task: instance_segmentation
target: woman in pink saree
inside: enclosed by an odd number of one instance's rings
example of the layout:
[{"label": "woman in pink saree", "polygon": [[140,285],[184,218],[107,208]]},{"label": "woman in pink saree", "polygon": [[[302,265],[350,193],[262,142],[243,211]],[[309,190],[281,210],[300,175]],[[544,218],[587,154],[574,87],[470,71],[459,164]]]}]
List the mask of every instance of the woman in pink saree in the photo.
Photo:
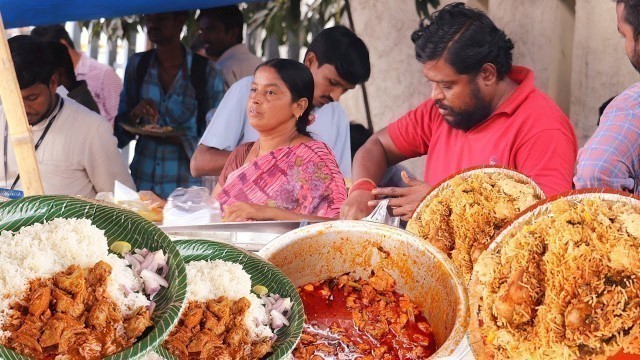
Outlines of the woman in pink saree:
[{"label": "woman in pink saree", "polygon": [[326,144],[312,139],[306,129],[310,122],[314,85],[312,74],[305,65],[289,59],[274,59],[264,63],[256,69],[247,108],[249,123],[261,134],[257,141],[241,145],[232,152],[225,165],[213,194],[222,205],[224,221],[317,219],[338,218],[342,202],[347,198],[344,180],[332,152]]}]

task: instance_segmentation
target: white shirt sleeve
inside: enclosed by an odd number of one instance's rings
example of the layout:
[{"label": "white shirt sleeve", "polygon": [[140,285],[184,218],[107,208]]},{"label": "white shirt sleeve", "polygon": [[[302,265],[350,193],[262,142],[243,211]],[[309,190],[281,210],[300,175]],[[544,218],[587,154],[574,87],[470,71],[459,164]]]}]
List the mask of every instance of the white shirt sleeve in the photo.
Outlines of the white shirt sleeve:
[{"label": "white shirt sleeve", "polygon": [[84,134],[87,138],[83,160],[83,163],[88,176],[96,192],[112,192],[114,188],[114,184],[116,180],[132,189],[136,188],[127,166],[120,153],[117,147],[117,140],[112,134],[112,129],[111,125],[102,119],[91,127],[90,133]]},{"label": "white shirt sleeve", "polygon": [[249,76],[238,81],[229,88],[216,110],[199,143],[209,147],[230,151],[236,148],[241,142],[244,137],[245,128],[247,124],[246,114],[247,102],[253,77]]},{"label": "white shirt sleeve", "polygon": [[334,102],[323,106],[314,113],[316,117],[315,121],[308,129],[312,137],[325,143],[329,146],[334,153],[337,162],[344,178],[350,179],[352,175],[351,162],[350,129],[348,115],[338,102]]}]

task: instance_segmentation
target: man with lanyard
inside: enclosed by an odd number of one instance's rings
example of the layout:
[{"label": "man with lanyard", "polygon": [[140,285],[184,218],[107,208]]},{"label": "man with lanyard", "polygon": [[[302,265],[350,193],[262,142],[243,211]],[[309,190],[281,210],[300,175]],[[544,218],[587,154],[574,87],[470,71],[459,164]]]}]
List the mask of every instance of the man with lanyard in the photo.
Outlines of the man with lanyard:
[{"label": "man with lanyard", "polygon": [[[115,180],[133,188],[133,182],[116,146],[117,142],[112,133],[110,124],[102,117],[71,99],[63,99],[56,92],[58,84],[50,51],[47,45],[30,36],[20,35],[8,40],[28,121],[32,128],[36,150],[36,155],[41,174],[45,194],[79,195],[93,199],[98,192],[113,192]],[[11,189],[21,189],[21,184],[11,138],[9,134],[4,110],[0,108],[0,127],[3,131],[3,151],[4,164],[1,185]]]},{"label": "man with lanyard", "polygon": [[[392,197],[389,203],[394,215],[408,220],[430,188],[449,176],[468,167],[484,165],[503,166],[517,170],[532,178],[548,196],[571,190],[577,143],[572,124],[552,100],[534,86],[534,73],[526,68],[512,65],[513,42],[483,12],[468,7],[461,3],[454,3],[446,6],[434,14],[430,24],[421,24],[411,37],[415,45],[416,57],[423,65],[423,74],[433,87],[431,98],[385,128],[375,133],[357,153],[353,163],[354,183],[341,210],[341,219],[360,219],[367,215],[379,201],[376,197]],[[425,183],[403,175],[408,188],[375,188],[388,167],[404,160],[426,154]]]},{"label": "man with lanyard", "polygon": [[[223,77],[219,75],[211,62],[185,48],[180,41],[180,35],[189,12],[176,12],[145,15],[143,19],[149,40],[156,45],[155,49],[148,52],[135,54],[129,59],[125,72],[124,86],[114,130],[121,148],[134,139],[134,135],[124,130],[121,125],[126,123],[153,124],[179,129],[183,134],[180,138],[166,138],[157,136],[140,136],[137,140],[134,157],[130,167],[134,181],[139,190],[149,190],[164,198],[168,197],[176,188],[200,185],[201,181],[191,176],[189,169],[190,156],[199,138],[204,130],[204,118],[206,110],[216,107],[222,98],[224,87]],[[205,61],[204,74],[198,76],[204,82],[203,86],[205,94],[199,94],[192,82],[196,80],[190,77],[197,61]],[[140,72],[141,66],[146,67]]]},{"label": "man with lanyard", "polygon": [[[347,91],[368,80],[370,73],[369,53],[365,43],[350,30],[342,25],[322,30],[308,47],[304,62],[310,70],[314,78],[314,109],[315,122],[307,128],[314,139],[325,142],[333,151],[343,176],[347,178],[351,178],[351,164],[349,122],[347,114],[337,101]],[[195,176],[219,176],[231,151],[243,143],[258,140],[258,132],[250,126],[246,112],[253,76],[248,76],[238,81],[229,88],[201,139],[191,162],[191,173]]]}]

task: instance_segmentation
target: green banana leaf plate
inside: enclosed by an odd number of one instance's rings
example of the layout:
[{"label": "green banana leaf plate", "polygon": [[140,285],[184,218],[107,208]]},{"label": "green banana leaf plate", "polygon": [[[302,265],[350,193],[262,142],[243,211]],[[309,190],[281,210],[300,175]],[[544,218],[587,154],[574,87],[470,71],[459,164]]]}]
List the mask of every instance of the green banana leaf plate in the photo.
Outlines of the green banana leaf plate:
[{"label": "green banana leaf plate", "polygon": [[[273,347],[273,351],[265,359],[272,360],[285,359],[291,352],[300,338],[305,318],[304,311],[300,297],[295,286],[278,268],[258,256],[224,243],[220,243],[206,240],[177,240],[173,242],[180,252],[185,262],[205,260],[222,260],[241,264],[243,268],[251,277],[252,286],[263,285],[272,293],[291,298],[292,304],[292,312],[288,319],[291,324],[276,331],[277,339]],[[164,348],[160,346],[153,351],[165,359],[172,360],[177,359]]]},{"label": "green banana leaf plate", "polygon": [[[186,270],[179,251],[167,235],[150,222],[131,211],[87,201],[78,198],[65,196],[33,196],[0,204],[0,231],[16,231],[23,227],[38,223],[42,223],[58,218],[85,218],[91,220],[92,224],[104,231],[109,244],[119,240],[129,242],[133,248],[146,248],[152,251],[161,249],[168,255],[169,269],[167,277],[170,287],[161,289],[153,299],[156,305],[152,318],[154,325],[143,337],[132,346],[105,359],[114,360],[138,359],[161,342],[177,322],[185,302],[186,290]],[[0,346],[0,359],[29,359],[7,348]]]}]

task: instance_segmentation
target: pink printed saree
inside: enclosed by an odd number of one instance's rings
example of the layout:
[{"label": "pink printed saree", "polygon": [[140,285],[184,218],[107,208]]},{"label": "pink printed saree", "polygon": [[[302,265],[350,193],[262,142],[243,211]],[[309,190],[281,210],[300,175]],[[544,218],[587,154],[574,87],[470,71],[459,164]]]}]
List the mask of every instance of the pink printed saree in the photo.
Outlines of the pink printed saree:
[{"label": "pink printed saree", "polygon": [[253,143],[243,144],[232,152],[221,174],[219,183],[222,188],[217,198],[223,208],[237,202],[244,202],[280,208],[304,214],[333,218],[337,217],[347,194],[344,180],[332,152],[327,145],[319,141],[312,141],[281,148],[259,157],[249,163],[244,164]]}]

